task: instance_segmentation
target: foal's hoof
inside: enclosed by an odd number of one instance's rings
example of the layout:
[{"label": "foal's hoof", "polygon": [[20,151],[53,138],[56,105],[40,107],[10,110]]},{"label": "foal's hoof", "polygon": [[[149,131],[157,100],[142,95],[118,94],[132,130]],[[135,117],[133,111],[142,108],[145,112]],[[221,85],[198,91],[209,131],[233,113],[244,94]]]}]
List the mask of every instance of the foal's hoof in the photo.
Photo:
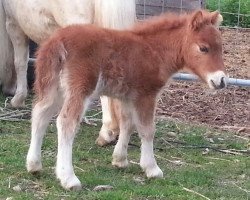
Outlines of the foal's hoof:
[{"label": "foal's hoof", "polygon": [[110,143],[103,138],[104,137],[99,136],[96,140],[96,142],[95,143],[99,146],[104,147],[102,146],[106,146]]},{"label": "foal's hoof", "polygon": [[36,174],[42,170],[42,163],[39,161],[28,161],[27,159],[27,165],[26,163],[27,170],[29,173]]},{"label": "foal's hoof", "polygon": [[163,178],[163,173],[161,169],[157,166],[154,167],[150,169],[146,169],[144,170],[146,174],[147,177],[150,178]]},{"label": "foal's hoof", "polygon": [[102,133],[102,130],[99,134],[98,138],[96,139],[96,143],[97,145],[102,147],[105,146],[112,144],[115,144],[116,143],[118,134],[114,133],[116,132],[110,131],[105,132],[103,131]]},{"label": "foal's hoof", "polygon": [[11,107],[16,108],[21,108],[25,107],[25,101],[24,100],[22,101],[18,100],[14,97],[11,101]]},{"label": "foal's hoof", "polygon": [[67,180],[62,180],[61,178],[61,184],[64,189],[74,191],[80,191],[82,188],[81,183],[77,177],[75,175],[74,177],[66,179]]},{"label": "foal's hoof", "polygon": [[114,159],[113,158],[112,165],[119,168],[126,168],[128,165],[128,160],[126,159],[121,161],[121,160],[118,161]]},{"label": "foal's hoof", "polygon": [[109,140],[110,141],[105,140],[102,136],[99,136],[96,140],[96,144],[101,147],[107,146],[108,145],[112,145],[116,143],[116,137]]}]

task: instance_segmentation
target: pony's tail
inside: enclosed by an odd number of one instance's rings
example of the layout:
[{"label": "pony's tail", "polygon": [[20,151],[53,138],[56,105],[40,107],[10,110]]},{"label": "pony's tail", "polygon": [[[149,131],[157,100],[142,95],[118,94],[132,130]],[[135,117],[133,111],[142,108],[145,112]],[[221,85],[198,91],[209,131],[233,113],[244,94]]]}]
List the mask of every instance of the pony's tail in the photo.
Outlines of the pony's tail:
[{"label": "pony's tail", "polygon": [[58,86],[59,82],[59,76],[65,62],[67,53],[63,43],[60,39],[56,37],[52,37],[40,46],[40,47],[36,53],[35,75],[36,79],[35,78],[34,88],[37,99],[37,100],[41,100],[48,94],[50,89]]},{"label": "pony's tail", "polygon": [[95,16],[94,23],[99,26],[102,27],[116,29],[125,29],[129,28],[133,26],[136,20],[135,0],[104,0],[106,1],[100,0],[95,0]]},{"label": "pony's tail", "polygon": [[7,94],[14,95],[16,87],[16,76],[14,62],[14,50],[6,29],[6,19],[5,12],[3,8],[2,1],[0,1],[0,85],[2,85],[3,92]]}]

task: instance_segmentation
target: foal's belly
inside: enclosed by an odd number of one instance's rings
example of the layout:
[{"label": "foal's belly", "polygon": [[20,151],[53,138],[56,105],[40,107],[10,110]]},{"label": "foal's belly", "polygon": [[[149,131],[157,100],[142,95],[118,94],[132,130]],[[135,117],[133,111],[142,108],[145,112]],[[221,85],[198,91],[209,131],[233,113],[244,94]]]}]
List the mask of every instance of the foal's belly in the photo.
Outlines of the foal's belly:
[{"label": "foal's belly", "polygon": [[106,78],[102,79],[102,78],[99,79],[97,84],[95,94],[97,91],[98,96],[101,95],[103,95],[119,99],[126,99],[133,98],[137,93],[136,89],[129,84],[124,78],[125,77],[117,78],[113,77],[115,78],[105,79]]}]

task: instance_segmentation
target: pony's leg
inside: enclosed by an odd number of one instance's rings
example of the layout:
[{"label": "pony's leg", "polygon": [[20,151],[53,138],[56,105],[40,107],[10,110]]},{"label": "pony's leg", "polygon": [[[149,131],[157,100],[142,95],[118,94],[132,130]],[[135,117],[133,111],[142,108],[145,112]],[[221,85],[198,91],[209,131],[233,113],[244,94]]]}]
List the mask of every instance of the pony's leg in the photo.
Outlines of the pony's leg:
[{"label": "pony's leg", "polygon": [[116,112],[118,112],[119,108],[119,104],[118,100],[113,99],[106,96],[101,96],[102,114],[103,112],[102,119],[102,125],[101,129],[99,133],[99,137],[97,138],[96,143],[100,146],[104,146],[112,142],[113,141],[115,141],[119,133],[119,120]]},{"label": "pony's leg", "polygon": [[76,132],[77,127],[79,126],[82,114],[86,109],[87,105],[88,99],[79,97],[79,94],[71,94],[66,98],[61,111],[57,119],[58,141],[58,149],[56,169],[56,173],[57,177],[60,181],[62,186],[66,189],[77,190],[81,190],[81,183],[75,174],[72,164],[72,148],[74,139]]},{"label": "pony's leg", "polygon": [[10,17],[6,19],[6,28],[12,42],[14,49],[14,61],[16,73],[17,82],[17,86],[15,95],[11,101],[11,105],[14,107],[21,107],[25,105],[25,101],[27,94],[27,77],[26,79],[28,63],[29,51],[29,47],[28,38],[19,26],[15,23],[14,19],[13,21]]},{"label": "pony's leg", "polygon": [[120,116],[120,132],[117,144],[116,143],[115,148],[113,154],[113,158],[112,165],[117,166],[115,167],[123,168],[127,167],[128,163],[127,156],[127,150],[129,141],[133,130],[132,111],[132,107],[130,103],[127,103],[121,102],[120,107],[121,111]]},{"label": "pony's leg", "polygon": [[140,100],[136,102],[135,106],[134,117],[136,128],[138,132],[141,139],[141,153],[140,164],[141,168],[145,171],[146,175],[148,178],[159,177],[163,177],[163,173],[159,167],[158,166],[155,159],[153,149],[153,142],[155,130],[154,120],[155,98],[153,97],[145,97],[138,99]]},{"label": "pony's leg", "polygon": [[16,83],[15,85],[16,79],[14,65],[14,50],[10,39],[6,29],[6,19],[5,12],[3,8],[2,2],[1,0],[0,7],[0,79],[2,86],[3,93],[6,95],[12,95],[12,97],[15,93],[16,87]]},{"label": "pony's leg", "polygon": [[3,89],[3,94],[9,96],[14,96],[16,91],[16,74],[14,64],[15,63],[11,64],[8,63],[6,64],[9,69],[9,71],[5,72],[9,74],[8,79],[3,82],[3,86],[2,91]]},{"label": "pony's leg", "polygon": [[41,148],[44,135],[45,135],[46,129],[52,117],[57,113],[60,108],[62,103],[60,101],[61,98],[59,93],[57,92],[57,88],[54,88],[41,100],[36,103],[32,111],[31,137],[31,141],[29,149],[27,156],[26,166],[28,171],[33,173],[36,172],[40,171],[42,169],[41,156]]}]

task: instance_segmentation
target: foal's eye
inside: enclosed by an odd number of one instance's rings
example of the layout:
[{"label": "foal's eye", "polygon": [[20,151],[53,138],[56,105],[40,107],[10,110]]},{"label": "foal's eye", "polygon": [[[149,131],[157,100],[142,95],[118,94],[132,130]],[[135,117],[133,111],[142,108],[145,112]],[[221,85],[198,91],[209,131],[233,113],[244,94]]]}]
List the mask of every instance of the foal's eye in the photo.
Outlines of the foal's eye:
[{"label": "foal's eye", "polygon": [[209,50],[207,47],[203,46],[201,48],[200,46],[200,51],[204,53],[207,53]]}]

